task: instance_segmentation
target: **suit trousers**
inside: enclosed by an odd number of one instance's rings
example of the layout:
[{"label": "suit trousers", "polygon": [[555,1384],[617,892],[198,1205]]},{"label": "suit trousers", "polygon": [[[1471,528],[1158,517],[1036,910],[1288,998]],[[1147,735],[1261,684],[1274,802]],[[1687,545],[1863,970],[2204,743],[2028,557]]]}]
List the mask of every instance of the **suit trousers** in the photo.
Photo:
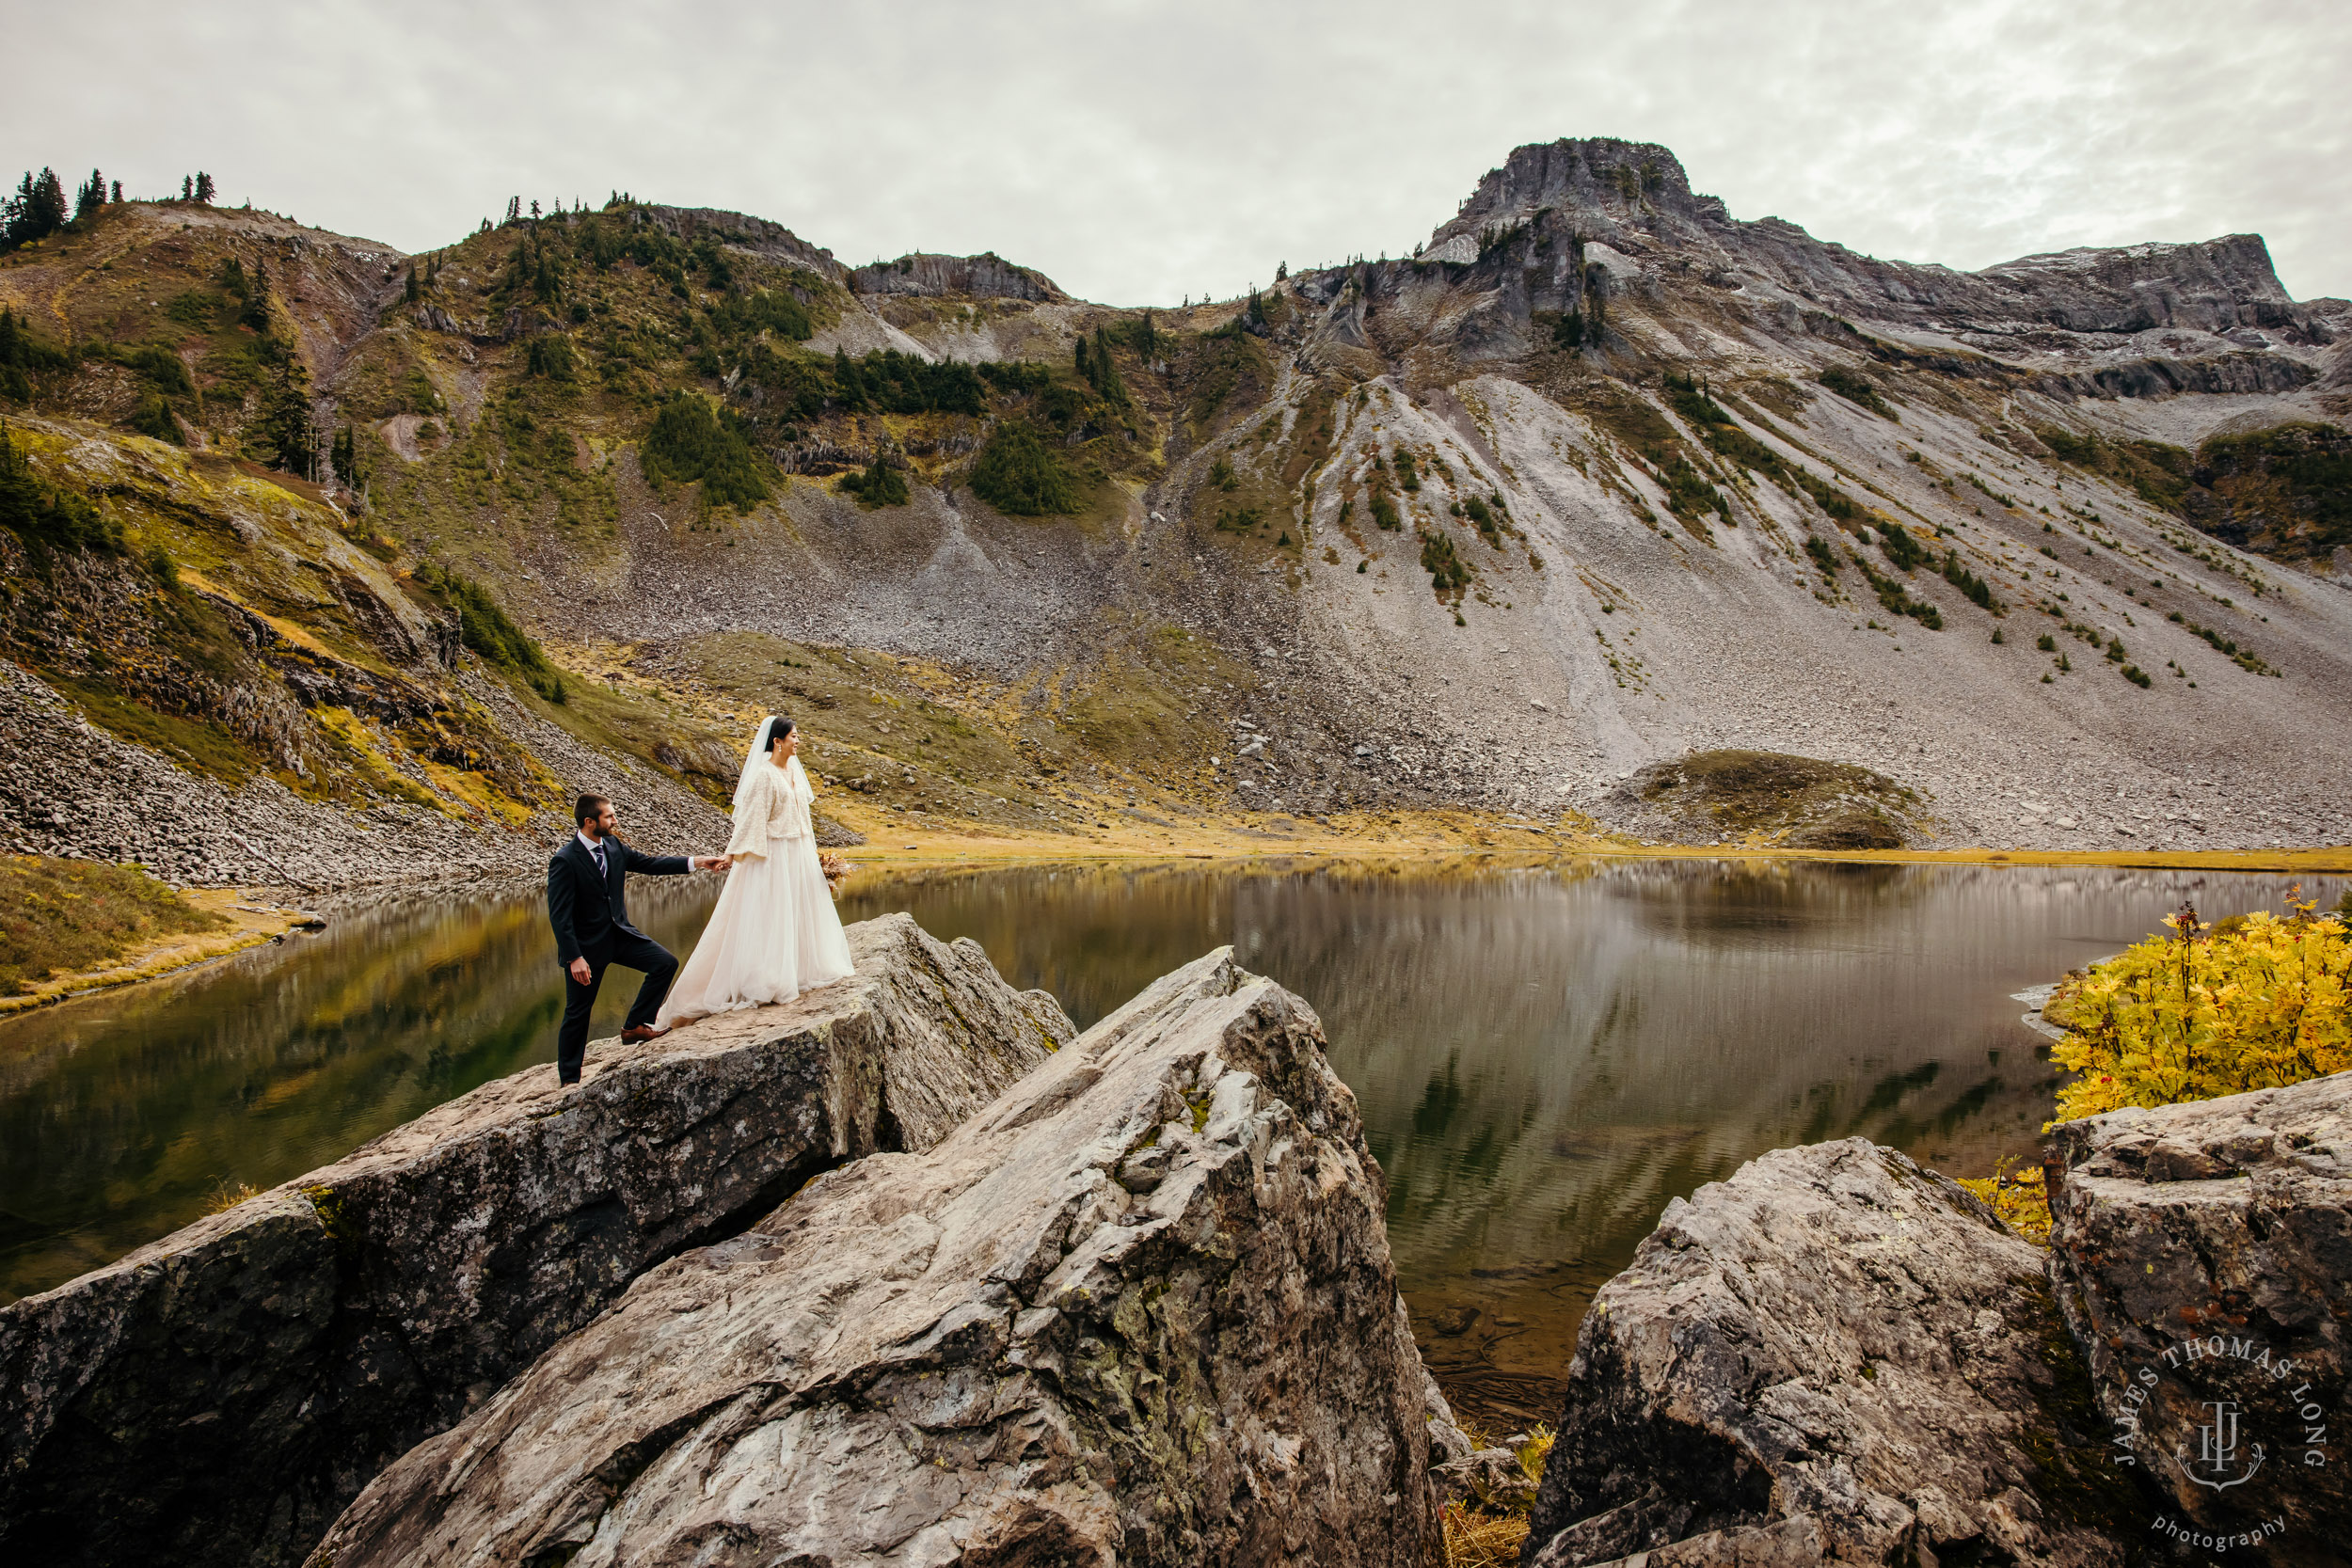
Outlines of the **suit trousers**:
[{"label": "suit trousers", "polygon": [[677,958],[659,943],[634,931],[615,931],[608,942],[598,943],[599,952],[586,954],[592,975],[584,986],[574,979],[567,968],[564,972],[565,1009],[558,1038],[559,1080],[565,1085],[580,1081],[591,1015],[608,967],[616,966],[641,971],[645,976],[625,1022],[625,1027],[651,1026],[680,966]]}]

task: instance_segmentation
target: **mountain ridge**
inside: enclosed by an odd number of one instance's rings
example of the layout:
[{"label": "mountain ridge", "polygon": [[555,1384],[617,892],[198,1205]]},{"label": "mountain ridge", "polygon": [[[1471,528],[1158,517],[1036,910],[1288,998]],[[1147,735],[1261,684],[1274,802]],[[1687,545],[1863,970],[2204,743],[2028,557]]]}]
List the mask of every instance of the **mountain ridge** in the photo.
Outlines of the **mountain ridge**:
[{"label": "mountain ridge", "polygon": [[[1913,842],[2063,847],[2306,843],[2342,837],[2325,761],[2347,732],[2352,305],[2288,298],[2258,236],[2031,255],[1973,272],[1865,258],[1779,219],[1736,220],[1663,148],[1593,138],[1517,149],[1412,257],[1302,270],[1243,300],[1155,310],[1091,306],[1003,258],[914,255],[856,269],[764,218],[638,203],[514,222],[418,258],[193,214],[182,243],[156,208],[155,266],[201,292],[232,252],[283,271],[322,432],[346,425],[360,486],[318,445],[322,501],[395,567],[478,578],[570,668],[630,665],[671,699],[708,692],[698,724],[790,695],[725,670],[904,665],[979,749],[954,768],[882,728],[852,736],[879,818],[1070,832],[1109,810],[1151,816],[1480,806],[1666,838],[1715,841],[1729,818],[1658,784],[1679,759],[1728,750],[1810,757],[1883,781],[1823,809]],[[114,346],[42,374],[36,416],[89,441],[148,394],[130,345],[155,329],[111,293],[91,252],[71,279],[44,256],[0,264],[0,303]],[[193,389],[171,404],[184,441],[246,445],[259,394],[226,411],[232,331],[207,316],[180,341]],[[1019,428],[1068,486],[1068,511],[1008,512],[976,491],[1001,435]],[[653,459],[678,395],[691,394],[731,477]],[[1743,839],[1800,841],[1822,823],[1735,816]],[[847,481],[898,472],[906,500],[876,506]]]}]

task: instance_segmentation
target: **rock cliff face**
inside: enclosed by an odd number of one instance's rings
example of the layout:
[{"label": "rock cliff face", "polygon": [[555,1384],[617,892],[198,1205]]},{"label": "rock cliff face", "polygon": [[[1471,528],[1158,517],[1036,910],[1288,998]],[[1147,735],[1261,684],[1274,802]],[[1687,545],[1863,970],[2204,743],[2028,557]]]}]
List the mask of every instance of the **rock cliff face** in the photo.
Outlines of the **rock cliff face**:
[{"label": "rock cliff face", "polygon": [[1647,1565],[1989,1562],[2122,1564],[2112,1531],[2136,1497],[2107,1462],[2083,1375],[2042,1278],[2042,1256],[1956,1184],[1864,1139],[1772,1151],[1669,1208],[1629,1268],[1600,1291],[1582,1327],[1568,1396],[1533,1518],[1524,1560],[1532,1568],[1627,1561]]},{"label": "rock cliff face", "polygon": [[2352,1074],[2153,1111],[2126,1110],[2060,1125],[2052,1136],[2046,1170],[2054,1180],[2051,1275],[2074,1334],[2085,1345],[2112,1452],[2138,1472],[2174,1527],[2207,1535],[2250,1534],[2256,1541],[2231,1557],[2286,1563],[2342,1562],[2352,1514],[2352,1484],[2340,1448],[2352,1410],[2347,1386],[2352,1306]]},{"label": "rock cliff face", "polygon": [[451,1432],[420,1446],[370,1486],[312,1555],[316,1568],[512,1563],[624,1564],[1420,1564],[1433,1546],[1424,1376],[1406,1329],[1384,1239],[1381,1180],[1364,1146],[1352,1095],[1328,1069],[1318,1022],[1302,1002],[1218,952],[1159,981],[926,1153],[878,1154],[825,1176],[742,1236],[674,1259]]},{"label": "rock cliff face", "polygon": [[854,269],[847,277],[850,288],[863,294],[929,297],[958,296],[977,299],[1002,298],[1041,302],[1067,302],[1068,296],[1045,276],[992,255],[959,257],[915,252],[895,261]]},{"label": "rock cliff face", "polygon": [[901,914],[850,927],[857,976],[791,1005],[705,1021],[655,1043],[595,1046],[582,1086],[564,1092],[547,1066],[485,1086],[325,1167],[0,1315],[0,1557],[48,1563],[294,1563],[379,1466],[453,1421],[665,1259],[739,1230],[821,1170],[879,1149],[926,1149],[1075,1033],[1053,999],[1005,986],[975,943],[939,944]]}]

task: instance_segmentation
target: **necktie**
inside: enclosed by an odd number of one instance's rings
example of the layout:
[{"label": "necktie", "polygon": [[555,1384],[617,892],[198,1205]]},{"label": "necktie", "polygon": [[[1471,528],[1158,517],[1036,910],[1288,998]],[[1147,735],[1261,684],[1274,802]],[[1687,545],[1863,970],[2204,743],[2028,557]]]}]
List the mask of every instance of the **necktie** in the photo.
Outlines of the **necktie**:
[{"label": "necktie", "polygon": [[600,840],[596,847],[595,853],[600,879],[609,883],[610,878],[605,847]]}]

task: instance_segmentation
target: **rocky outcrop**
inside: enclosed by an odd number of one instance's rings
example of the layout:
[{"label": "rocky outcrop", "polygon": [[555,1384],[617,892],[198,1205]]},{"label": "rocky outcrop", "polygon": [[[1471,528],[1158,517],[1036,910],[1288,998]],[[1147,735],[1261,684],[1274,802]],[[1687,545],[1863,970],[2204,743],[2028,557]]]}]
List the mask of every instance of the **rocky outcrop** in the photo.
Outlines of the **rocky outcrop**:
[{"label": "rocky outcrop", "polygon": [[543,1066],[477,1089],[326,1166],[0,1315],[0,1558],[48,1563],[270,1564],[297,1561],[377,1468],[454,1421],[666,1258],[739,1231],[820,1171],[874,1150],[928,1148],[1075,1032],[1052,998],[1007,987],[973,942],[937,943],[901,914],[850,927],[857,975],[791,1005],[704,1021],[653,1043],[594,1047],[585,1084],[567,1092]]},{"label": "rocky outcrop", "polygon": [[2106,1462],[2083,1375],[2042,1280],[2042,1256],[1956,1184],[1864,1139],[1772,1151],[1669,1207],[1629,1268],[1604,1286],[1583,1323],[1565,1410],[1534,1511],[1524,1560],[1533,1568],[1565,1568],[1647,1555],[1645,1564],[1927,1563],[1941,1560],[2062,1564],[2122,1563],[2111,1531],[2135,1497]]},{"label": "rocky outcrop", "polygon": [[657,204],[640,204],[629,210],[629,223],[646,222],[675,238],[691,243],[707,238],[774,264],[809,269],[829,281],[840,282],[846,274],[830,250],[808,243],[785,227],[764,218],[727,210],[686,208]]},{"label": "rocky outcrop", "polygon": [[878,1155],[828,1174],[742,1236],[670,1261],[455,1429],[422,1445],[377,1478],[318,1547],[317,1568],[511,1563],[653,1564],[1417,1564],[1434,1545],[1422,1371],[1406,1330],[1384,1235],[1382,1180],[1365,1147],[1354,1098],[1327,1066],[1320,1024],[1304,1003],[1218,952],[1160,980],[927,1153]]},{"label": "rocky outcrop", "polygon": [[992,253],[966,257],[914,252],[893,261],[853,269],[848,275],[849,286],[858,293],[933,297],[1010,298],[1037,302],[1066,301],[1069,297],[1043,274],[1005,261]]},{"label": "rocky outcrop", "polygon": [[1486,176],[1456,216],[1435,230],[1423,259],[1466,260],[1492,251],[1494,239],[1519,228],[1603,242],[1663,269],[1706,278],[1719,288],[1763,289],[1836,309],[1860,320],[2005,334],[2028,325],[2076,333],[2124,334],[2171,326],[2217,335],[2240,327],[2280,327],[2310,322],[2313,308],[2296,304],[2280,283],[2262,237],[2240,233],[2205,242],[2077,249],[2026,257],[1971,273],[1863,256],[1781,219],[1734,221],[1720,198],[1693,193],[1679,159],[1663,146],[1592,137],[1522,146]]},{"label": "rocky outcrop", "polygon": [[2053,1189],[2050,1270],[2061,1309],[2086,1352],[2113,1450],[2159,1495],[2154,1513],[2195,1534],[2255,1536],[2259,1544],[2230,1554],[2281,1562],[2342,1561],[2352,1497],[2339,1447],[2347,1425],[2346,1366],[2352,1322],[2352,1073],[2164,1109],[2128,1109],[2058,1126],[2050,1141],[2044,1173]]},{"label": "rocky outcrop", "polygon": [[2208,440],[2201,449],[2180,508],[2185,517],[2202,531],[2233,546],[2324,570],[2335,552],[2352,545],[2352,431],[2313,421],[2298,421],[2270,428],[2231,433]]}]

